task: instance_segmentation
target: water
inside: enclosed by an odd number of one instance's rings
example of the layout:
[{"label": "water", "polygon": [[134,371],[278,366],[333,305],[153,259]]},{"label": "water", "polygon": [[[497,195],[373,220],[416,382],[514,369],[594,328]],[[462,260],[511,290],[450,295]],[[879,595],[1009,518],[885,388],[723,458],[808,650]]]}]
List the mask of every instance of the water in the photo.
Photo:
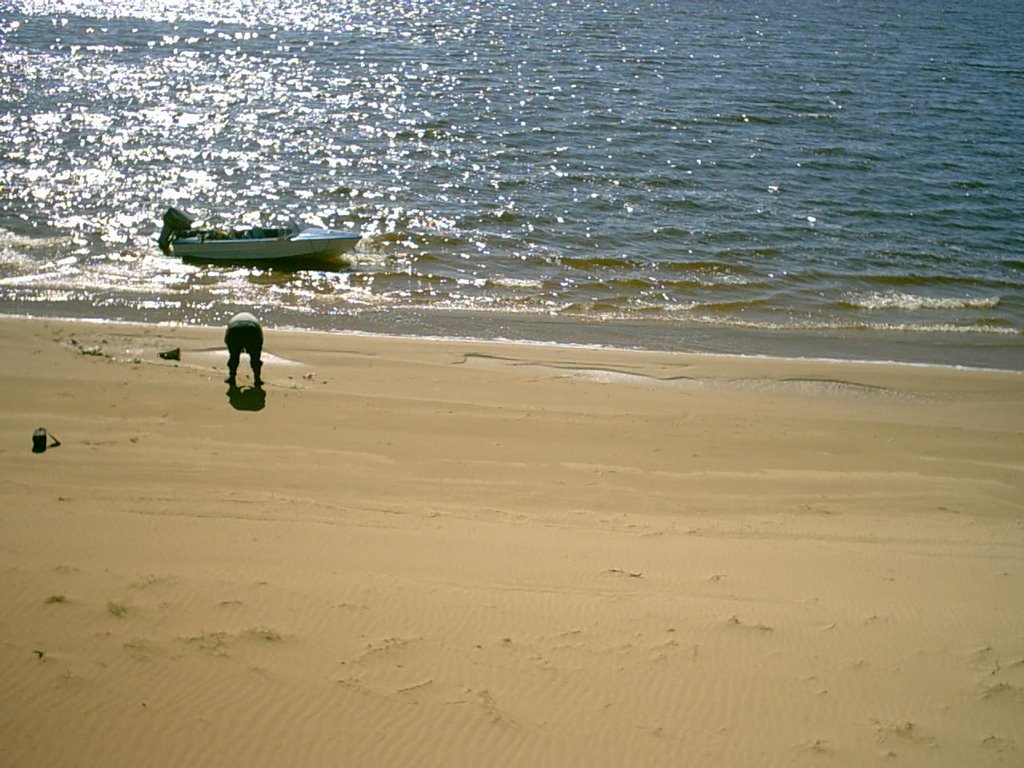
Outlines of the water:
[{"label": "water", "polygon": [[[880,2],[544,1],[300,0],[178,0],[0,0],[0,313],[219,324],[239,308],[250,308],[274,326],[569,341],[645,348],[909,360],[1024,369],[1024,46],[1018,33],[1023,16],[1018,0]],[[351,263],[331,272],[187,265],[156,250],[161,213],[169,204],[211,221],[273,224],[293,218],[364,234]]]}]

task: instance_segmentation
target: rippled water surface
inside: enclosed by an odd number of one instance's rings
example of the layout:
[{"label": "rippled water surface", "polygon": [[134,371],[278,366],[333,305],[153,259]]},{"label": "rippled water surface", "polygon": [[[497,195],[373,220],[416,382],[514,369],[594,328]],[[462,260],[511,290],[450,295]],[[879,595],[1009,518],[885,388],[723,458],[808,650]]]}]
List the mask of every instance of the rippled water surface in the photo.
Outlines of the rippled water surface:
[{"label": "rippled water surface", "polygon": [[[1024,368],[1024,56],[1017,1],[795,2],[415,2],[411,0],[154,2],[144,0],[0,2],[0,312],[217,324],[238,307],[253,307],[272,325],[310,328],[533,338],[648,347],[909,359]],[[171,204],[214,223],[274,223],[295,218],[364,235],[350,263],[329,272],[183,264],[155,248],[161,213]]]}]

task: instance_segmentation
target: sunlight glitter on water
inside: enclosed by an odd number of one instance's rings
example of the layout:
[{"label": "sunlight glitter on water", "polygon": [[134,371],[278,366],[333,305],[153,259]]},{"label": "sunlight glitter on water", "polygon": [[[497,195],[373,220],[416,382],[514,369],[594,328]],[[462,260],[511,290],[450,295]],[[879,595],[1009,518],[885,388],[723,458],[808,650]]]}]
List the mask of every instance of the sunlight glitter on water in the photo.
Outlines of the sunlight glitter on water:
[{"label": "sunlight glitter on water", "polygon": [[[53,2],[21,2],[0,24],[0,96],[13,107],[0,115],[0,302],[8,308],[100,296],[108,314],[152,317],[160,300],[191,321],[213,320],[236,303],[250,303],[283,322],[326,323],[373,309],[479,311],[561,316],[584,322],[659,320],[667,336],[686,322],[748,328],[957,329],[1008,336],[1024,330],[1020,185],[1011,177],[1022,114],[1014,94],[1014,46],[972,8],[922,27],[867,7],[840,32],[818,24],[821,7],[799,1],[787,13],[634,1],[595,6],[515,0],[507,3],[353,2]],[[354,263],[318,276],[182,266],[154,250],[160,212],[169,204],[216,224],[271,224],[295,219],[363,234]],[[917,107],[897,109],[877,96],[901,71],[917,75],[897,81]],[[867,55],[880,34],[898,29],[902,45],[884,57]],[[1000,114],[964,107],[977,93],[1002,106]],[[940,26],[953,23],[970,48],[956,49]]]}]

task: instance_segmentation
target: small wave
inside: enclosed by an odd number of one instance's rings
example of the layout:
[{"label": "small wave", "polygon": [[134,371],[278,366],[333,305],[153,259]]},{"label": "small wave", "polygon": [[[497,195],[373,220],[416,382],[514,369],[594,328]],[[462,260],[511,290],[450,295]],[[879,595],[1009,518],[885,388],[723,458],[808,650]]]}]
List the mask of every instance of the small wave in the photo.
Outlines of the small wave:
[{"label": "small wave", "polygon": [[735,313],[741,313],[747,310],[762,307],[771,307],[770,302],[765,299],[755,299],[739,299],[731,301],[703,301],[694,303],[694,308],[702,310],[706,312]]},{"label": "small wave", "polygon": [[378,246],[382,247],[393,246],[404,246],[415,250],[424,249],[456,249],[465,247],[471,242],[466,238],[458,234],[439,232],[415,232],[408,230],[398,230],[387,232],[369,230],[362,233],[367,244],[365,247]]},{"label": "small wave", "polygon": [[980,335],[994,337],[1024,336],[1024,329],[985,323],[966,325],[951,323],[908,323],[862,322],[850,320],[818,320],[790,318],[784,320],[746,319],[733,313],[719,313],[720,307],[713,307],[695,302],[689,305],[681,304],[671,307],[613,300],[579,301],[541,306],[530,303],[499,302],[489,307],[478,302],[450,300],[432,303],[432,308],[477,311],[492,310],[517,314],[541,314],[601,321],[630,321],[642,318],[654,321],[660,320],[673,323],[682,321],[690,324],[761,331],[840,332],[856,332],[916,334]]},{"label": "small wave", "polygon": [[490,279],[490,283],[496,286],[517,289],[527,289],[540,290],[544,288],[544,282],[543,280],[502,276]]},{"label": "small wave", "polygon": [[581,270],[606,269],[620,269],[626,267],[639,268],[645,266],[644,262],[626,257],[582,256],[563,256],[556,258],[560,264]]},{"label": "small wave", "polygon": [[461,227],[468,230],[475,230],[495,224],[512,224],[527,220],[526,216],[510,207],[505,207],[481,212],[475,212],[464,217],[460,223]]},{"label": "small wave", "polygon": [[849,294],[839,303],[844,306],[867,310],[892,309],[911,311],[934,309],[952,310],[957,309],[986,309],[996,307],[1000,302],[999,297],[931,297],[893,291],[882,293],[874,292],[863,294]]},{"label": "small wave", "polygon": [[759,115],[743,113],[735,113],[727,114],[717,113],[714,117],[715,121],[726,123],[745,123],[763,125],[776,125],[781,122],[779,118],[766,115]]},{"label": "small wave", "polygon": [[[719,274],[750,274],[756,271],[751,267],[736,261],[730,262],[696,258],[684,259],[672,262],[662,262],[658,264],[659,268],[669,272],[709,272]],[[732,256],[727,254],[722,258],[742,258],[742,256]]]},{"label": "small wave", "polygon": [[899,323],[890,323],[807,321],[793,319],[781,322],[750,320],[745,320],[738,318],[725,318],[715,315],[693,315],[686,316],[687,321],[702,324],[758,330],[801,331],[856,331],[936,334],[979,334],[1003,336],[1024,336],[1024,330],[1012,327],[994,326],[986,324],[972,325],[960,325],[949,323],[921,324]]},{"label": "small wave", "polygon": [[744,278],[726,274],[705,277],[697,275],[689,278],[671,279],[662,279],[658,280],[656,287],[666,292],[679,293],[686,293],[699,290],[708,291],[727,291],[734,290],[738,286],[748,286],[748,281]]},{"label": "small wave", "polygon": [[66,246],[72,242],[72,238],[66,235],[54,235],[49,237],[29,236],[16,233],[6,229],[0,228],[0,253],[7,254],[14,252],[48,252],[60,247]]}]

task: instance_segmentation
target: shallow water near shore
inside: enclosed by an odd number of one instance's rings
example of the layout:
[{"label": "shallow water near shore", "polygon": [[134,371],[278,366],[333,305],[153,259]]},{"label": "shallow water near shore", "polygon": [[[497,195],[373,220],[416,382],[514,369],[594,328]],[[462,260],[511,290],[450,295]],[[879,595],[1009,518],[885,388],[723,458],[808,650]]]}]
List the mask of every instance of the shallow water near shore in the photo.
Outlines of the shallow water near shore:
[{"label": "shallow water near shore", "polygon": [[[952,9],[937,3],[831,5],[619,2],[592,7],[522,1],[435,6],[414,2],[344,2],[314,9],[299,3],[181,3],[173,11],[139,0],[107,3],[49,1],[8,3],[0,19],[0,313],[218,325],[242,306],[278,327],[568,342],[654,349],[889,360],[1024,369],[1024,109],[1019,102],[1024,46],[1012,29],[1013,3],[989,0]],[[160,214],[171,204],[214,223],[275,223],[295,218],[364,235],[351,260],[330,271],[188,265],[155,249]]]}]

